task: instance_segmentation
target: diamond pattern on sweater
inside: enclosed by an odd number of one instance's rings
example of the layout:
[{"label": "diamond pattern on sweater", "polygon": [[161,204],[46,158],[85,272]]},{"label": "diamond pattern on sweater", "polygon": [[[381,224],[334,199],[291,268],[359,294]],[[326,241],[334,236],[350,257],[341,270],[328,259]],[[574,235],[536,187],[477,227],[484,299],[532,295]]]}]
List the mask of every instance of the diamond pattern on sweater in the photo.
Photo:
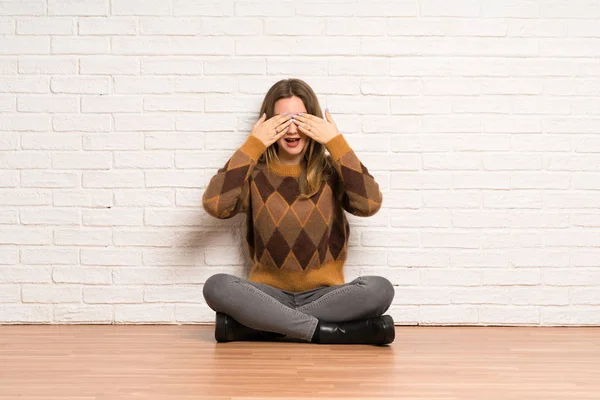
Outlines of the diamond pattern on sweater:
[{"label": "diamond pattern on sweater", "polygon": [[301,271],[302,269],[299,262],[293,253],[289,253],[289,254],[280,269],[282,270],[295,271]]},{"label": "diamond pattern on sweater", "polygon": [[346,184],[346,189],[353,192],[366,198],[367,194],[363,177],[362,173],[346,167],[342,165],[342,175],[344,180]]},{"label": "diamond pattern on sweater", "polygon": [[273,221],[276,225],[280,225],[281,220],[282,220],[289,208],[289,206],[285,200],[279,192],[274,192],[268,199],[265,203],[266,207],[270,214],[273,219]]},{"label": "diamond pattern on sweater", "polygon": [[292,248],[294,254],[300,263],[302,269],[306,269],[311,258],[313,254],[316,249],[316,247],[309,235],[302,229],[299,235]]},{"label": "diamond pattern on sweater", "polygon": [[315,208],[315,204],[311,201],[296,201],[291,207],[292,213],[293,211],[300,224],[301,227],[304,227],[308,219]]},{"label": "diamond pattern on sweater", "polygon": [[279,225],[278,229],[282,234],[290,246],[294,246],[294,244],[300,233],[302,228],[297,218],[293,212],[289,211],[284,215]]},{"label": "diamond pattern on sweater", "polygon": [[287,243],[285,239],[278,229],[275,229],[274,233],[269,240],[266,246],[267,251],[271,256],[276,266],[281,266],[286,258],[290,251],[290,247]]},{"label": "diamond pattern on sweater", "polygon": [[332,214],[332,203],[331,199],[333,195],[331,188],[327,185],[322,188],[321,195],[317,203],[317,209],[321,214],[327,225],[331,222]]},{"label": "diamond pattern on sweater", "polygon": [[254,225],[258,225],[262,228],[258,230],[261,237],[264,243],[267,243],[273,234],[276,228],[276,224],[274,223],[272,218],[268,211],[264,206],[255,219]]},{"label": "diamond pattern on sweater", "polygon": [[280,184],[277,188],[278,192],[281,193],[283,197],[286,201],[289,206],[297,199],[300,194],[300,189],[297,180],[291,177],[286,177]]},{"label": "diamond pattern on sweater", "polygon": [[225,193],[240,186],[239,183],[241,181],[243,182],[246,175],[248,171],[249,166],[245,165],[238,168],[227,170],[225,174],[225,178],[221,189],[221,193]]},{"label": "diamond pattern on sweater", "polygon": [[275,190],[275,189],[268,180],[265,174],[259,174],[254,178],[253,182],[256,186],[261,197],[263,202],[266,202],[269,197]]}]

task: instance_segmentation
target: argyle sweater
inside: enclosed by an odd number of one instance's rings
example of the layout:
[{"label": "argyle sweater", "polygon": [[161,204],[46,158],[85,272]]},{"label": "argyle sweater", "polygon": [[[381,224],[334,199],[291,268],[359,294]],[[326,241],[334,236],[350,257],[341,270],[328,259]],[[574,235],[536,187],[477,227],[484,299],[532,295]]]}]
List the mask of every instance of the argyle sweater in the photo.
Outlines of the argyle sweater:
[{"label": "argyle sweater", "polygon": [[382,194],[375,179],[360,161],[343,136],[339,134],[325,144],[328,151],[327,160],[333,173],[327,174],[316,193],[308,199],[300,199],[299,177],[304,167],[300,165],[286,165],[277,161],[267,164],[257,161],[266,148],[261,140],[251,135],[211,179],[203,195],[203,208],[212,216],[226,220],[240,213],[245,213],[247,222],[246,240],[252,264],[248,280],[273,286],[287,291],[298,292],[309,290],[321,286],[331,286],[345,283],[343,268],[347,255],[350,228],[344,210],[354,215],[366,217],[375,214],[382,206]]}]

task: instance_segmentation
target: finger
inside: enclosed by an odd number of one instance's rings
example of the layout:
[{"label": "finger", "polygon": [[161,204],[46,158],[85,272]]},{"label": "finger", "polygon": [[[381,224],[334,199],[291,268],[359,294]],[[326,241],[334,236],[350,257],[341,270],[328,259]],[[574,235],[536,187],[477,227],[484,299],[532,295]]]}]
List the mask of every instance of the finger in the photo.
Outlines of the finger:
[{"label": "finger", "polygon": [[313,132],[306,127],[302,126],[303,125],[298,125],[298,129],[303,133],[308,136],[312,139],[314,139],[315,138]]},{"label": "finger", "polygon": [[259,119],[254,123],[254,126],[256,126],[262,123],[266,118],[266,113],[263,113]]},{"label": "finger", "polygon": [[279,140],[282,137],[287,133],[289,129],[289,125],[286,125],[281,131],[277,133],[275,137],[275,141]]},{"label": "finger", "polygon": [[321,119],[321,118],[318,117],[311,114],[306,113],[302,113],[302,115],[297,115],[296,117],[302,120],[307,121],[317,121]]},{"label": "finger", "polygon": [[291,116],[290,114],[286,115],[282,114],[278,114],[274,116],[268,121],[270,124],[270,126],[277,126],[284,122],[285,121],[291,118]]},{"label": "finger", "polygon": [[279,131],[279,130],[284,128],[287,127],[293,123],[293,120],[291,119],[289,119],[276,127],[276,130]]},{"label": "finger", "polygon": [[296,119],[292,119],[292,120],[298,127],[303,126],[306,128],[310,125],[308,122],[309,121],[303,120],[303,121]]}]

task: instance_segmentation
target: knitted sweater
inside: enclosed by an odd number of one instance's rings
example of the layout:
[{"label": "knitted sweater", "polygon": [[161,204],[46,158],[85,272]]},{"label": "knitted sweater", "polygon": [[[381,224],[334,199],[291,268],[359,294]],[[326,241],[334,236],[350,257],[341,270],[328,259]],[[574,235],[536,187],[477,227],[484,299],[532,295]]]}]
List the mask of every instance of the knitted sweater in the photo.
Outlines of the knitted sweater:
[{"label": "knitted sweater", "polygon": [[347,256],[349,232],[349,225],[343,210],[358,216],[371,216],[379,210],[382,204],[382,194],[376,181],[360,161],[343,136],[339,134],[325,144],[328,151],[327,163],[334,167],[321,184],[318,192],[308,199],[299,199],[299,178],[303,165],[286,165],[279,162],[270,162],[268,166],[257,160],[267,147],[257,138],[250,135],[242,145],[211,179],[203,195],[203,207],[212,216],[223,219],[228,219],[241,212],[246,214],[247,222],[246,241],[253,264],[248,279],[253,282],[264,283],[287,291],[300,292],[323,286],[339,285],[345,283],[343,268]]}]

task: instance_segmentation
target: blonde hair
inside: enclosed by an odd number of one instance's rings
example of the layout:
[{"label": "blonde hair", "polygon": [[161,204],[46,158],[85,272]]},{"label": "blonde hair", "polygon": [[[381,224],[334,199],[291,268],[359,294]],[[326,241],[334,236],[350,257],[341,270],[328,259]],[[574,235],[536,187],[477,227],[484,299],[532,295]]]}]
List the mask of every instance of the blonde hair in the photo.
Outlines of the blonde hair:
[{"label": "blonde hair", "polygon": [[[322,118],[324,118],[316,95],[310,86],[305,82],[299,79],[290,78],[278,81],[269,89],[260,108],[259,117],[266,112],[266,119],[273,117],[274,113],[275,104],[278,100],[295,96],[299,98],[303,101],[307,113]],[[308,147],[304,153],[303,159],[307,168],[303,168],[299,178],[300,190],[300,198],[308,198],[315,194],[318,190],[322,181],[326,180],[328,175],[332,172],[332,166],[328,163],[324,145],[311,139],[310,137],[306,136],[307,144]],[[278,152],[278,145],[276,141],[262,154],[258,161],[264,162],[268,165],[274,159],[279,161]]]}]

